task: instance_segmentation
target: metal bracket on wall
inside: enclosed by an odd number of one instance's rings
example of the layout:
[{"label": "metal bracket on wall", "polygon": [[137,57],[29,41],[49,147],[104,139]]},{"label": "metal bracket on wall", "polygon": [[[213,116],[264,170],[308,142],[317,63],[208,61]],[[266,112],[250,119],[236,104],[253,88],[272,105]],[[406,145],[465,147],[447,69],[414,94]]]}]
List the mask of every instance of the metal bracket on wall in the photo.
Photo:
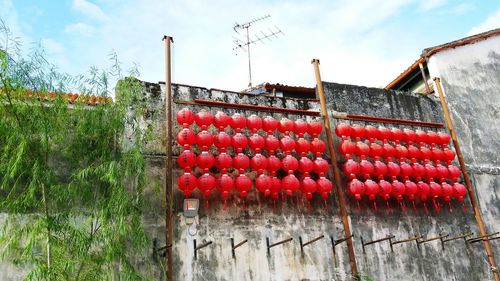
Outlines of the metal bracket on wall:
[{"label": "metal bracket on wall", "polygon": [[158,248],[158,239],[156,238],[154,238],[152,242],[152,249],[153,251],[152,256],[154,261],[157,261],[158,257],[158,256],[163,257],[167,256],[166,255],[166,251],[167,249],[172,247],[172,244],[171,244],[161,247]]},{"label": "metal bracket on wall", "polygon": [[416,235],[402,240],[392,242],[392,241],[393,240],[389,239],[391,250],[392,253],[393,251],[393,245],[409,242],[413,241],[417,241],[417,248],[418,246],[418,239],[420,239],[424,237],[421,235]]},{"label": "metal bracket on wall", "polygon": [[196,239],[193,240],[194,248],[194,258],[196,261],[197,257],[197,251],[210,245],[214,242],[210,241],[209,241],[199,246],[197,246],[197,244]]},{"label": "metal bracket on wall", "polygon": [[452,237],[446,239],[442,238],[441,239],[442,250],[444,251],[445,249],[444,244],[447,242],[463,238],[465,242],[467,237],[473,235],[473,233],[471,232],[466,232],[461,234],[460,234],[456,236]]},{"label": "metal bracket on wall", "polygon": [[330,240],[331,240],[334,263],[336,264],[337,263],[336,256],[336,252],[335,247],[340,244],[347,241],[348,240],[353,238],[355,236],[352,234],[348,237],[347,237],[340,239],[334,240],[334,237],[332,236],[330,236]]},{"label": "metal bracket on wall", "polygon": [[268,256],[270,256],[270,249],[273,247],[289,242],[293,240],[293,238],[289,238],[273,244],[270,244],[269,238],[267,237],[266,236],[267,252]]},{"label": "metal bracket on wall", "polygon": [[302,238],[303,237],[299,236],[299,240],[301,249],[301,254],[303,258],[304,255],[303,248],[306,246],[311,244],[319,240],[324,238],[324,235],[322,235],[309,241],[305,243],[303,243]]},{"label": "metal bracket on wall", "polygon": [[235,259],[236,258],[235,253],[235,249],[239,247],[248,242],[248,239],[246,239],[235,245],[234,242],[234,238],[229,239],[231,240],[231,245],[232,257]]},{"label": "metal bracket on wall", "polygon": [[467,239],[466,238],[466,242],[470,244],[475,243],[481,241],[490,240],[494,240],[500,238],[500,237],[491,237],[500,233],[500,232],[496,232],[494,233],[488,234],[480,236],[474,237]]},{"label": "metal bracket on wall", "polygon": [[368,242],[365,243],[362,236],[360,238],[362,243],[363,253],[364,254],[366,254],[365,250],[365,246],[381,242],[388,240],[391,242],[391,240],[395,238],[395,236],[391,234],[390,233],[387,237],[375,240]]},{"label": "metal bracket on wall", "polygon": [[417,246],[420,250],[420,245],[431,241],[438,240],[443,240],[441,239],[446,238],[450,235],[448,234],[439,233],[439,236],[434,237],[425,239],[423,240],[416,240],[417,244]]}]

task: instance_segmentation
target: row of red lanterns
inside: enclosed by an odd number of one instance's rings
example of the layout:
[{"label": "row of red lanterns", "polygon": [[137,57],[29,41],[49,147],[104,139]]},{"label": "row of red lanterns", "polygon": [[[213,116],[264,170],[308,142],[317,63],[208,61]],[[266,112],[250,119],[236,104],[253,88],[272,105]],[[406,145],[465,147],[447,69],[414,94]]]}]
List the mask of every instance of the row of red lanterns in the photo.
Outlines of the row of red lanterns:
[{"label": "row of red lanterns", "polygon": [[251,132],[256,133],[261,129],[271,135],[277,128],[282,133],[286,135],[292,132],[299,137],[303,137],[307,133],[314,138],[320,135],[322,131],[322,124],[319,120],[314,120],[307,122],[301,119],[298,119],[294,121],[287,118],[283,118],[279,121],[270,116],[264,118],[254,115],[247,117],[239,113],[236,113],[230,116],[223,112],[219,111],[214,115],[210,112],[206,110],[201,110],[195,114],[192,110],[185,108],[177,112],[176,119],[179,124],[185,128],[187,128],[195,122],[202,130],[206,130],[210,125],[214,125],[220,131],[224,131],[225,128],[229,126],[235,130],[238,134],[244,127],[248,128]]},{"label": "row of red lanterns", "polygon": [[421,145],[428,144],[432,147],[439,145],[446,148],[449,144],[451,138],[449,134],[442,132],[427,131],[406,129],[393,128],[391,129],[384,127],[364,126],[354,125],[352,126],[348,124],[342,123],[336,126],[336,134],[344,140],[349,137],[358,141],[362,139],[367,139],[371,142],[378,140],[385,142],[392,141],[399,144],[402,141],[408,144],[416,143]]},{"label": "row of red lanterns", "polygon": [[326,200],[333,187],[331,181],[322,176],[315,180],[309,177],[305,177],[300,180],[293,175],[288,175],[280,179],[274,176],[270,176],[262,174],[257,177],[254,182],[247,176],[243,174],[233,177],[227,174],[222,174],[219,176],[214,176],[209,173],[205,173],[197,177],[190,173],[185,173],[178,178],[178,186],[188,198],[197,187],[203,193],[204,197],[209,197],[214,189],[218,191],[221,195],[222,199],[226,200],[235,188],[241,198],[244,199],[254,184],[256,189],[266,196],[270,196],[273,199],[278,199],[280,193],[284,191],[288,196],[292,196],[298,189],[305,195],[307,199],[311,199],[314,193],[318,193]]}]

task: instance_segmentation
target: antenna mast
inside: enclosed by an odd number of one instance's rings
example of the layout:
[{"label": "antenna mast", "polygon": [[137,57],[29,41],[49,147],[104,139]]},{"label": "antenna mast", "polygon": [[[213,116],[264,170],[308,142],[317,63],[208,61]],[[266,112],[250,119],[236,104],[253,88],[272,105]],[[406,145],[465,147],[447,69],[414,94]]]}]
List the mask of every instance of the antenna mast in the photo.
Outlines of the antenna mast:
[{"label": "antenna mast", "polygon": [[275,26],[275,30],[268,29],[267,34],[261,31],[261,35],[254,35],[255,39],[251,39],[249,29],[253,24],[271,17],[270,15],[265,15],[265,16],[258,18],[253,19],[245,23],[240,24],[236,22],[232,29],[239,34],[239,31],[245,30],[246,42],[234,37],[233,36],[233,41],[236,45],[232,50],[238,51],[239,48],[247,52],[248,58],[249,82],[248,87],[252,87],[251,62],[250,45],[258,42],[264,43],[262,41],[265,39],[272,40],[269,38],[273,36],[277,37],[278,34],[283,33],[279,28]]}]

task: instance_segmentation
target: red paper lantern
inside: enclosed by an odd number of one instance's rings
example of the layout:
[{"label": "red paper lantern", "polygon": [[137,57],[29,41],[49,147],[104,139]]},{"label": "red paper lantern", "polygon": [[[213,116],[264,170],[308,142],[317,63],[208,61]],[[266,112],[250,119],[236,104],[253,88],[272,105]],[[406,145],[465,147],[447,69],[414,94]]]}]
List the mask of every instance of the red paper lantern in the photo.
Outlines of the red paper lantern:
[{"label": "red paper lantern", "polygon": [[214,119],[214,125],[220,130],[218,131],[222,131],[230,124],[231,118],[226,113],[219,111],[215,114]]},{"label": "red paper lantern", "polygon": [[426,178],[431,179],[437,176],[437,172],[436,168],[432,165],[428,163],[424,165],[425,169],[425,174]]},{"label": "red paper lantern", "polygon": [[300,138],[302,138],[307,131],[308,129],[308,123],[301,119],[297,119],[294,123],[294,134],[298,136]]},{"label": "red paper lantern", "polygon": [[327,161],[325,159],[321,158],[316,158],[313,162],[313,171],[316,173],[321,176],[325,174],[328,170],[329,166]]},{"label": "red paper lantern", "polygon": [[418,185],[413,182],[408,180],[406,181],[405,182],[405,194],[408,198],[408,199],[412,201],[415,200],[415,195],[417,194],[418,190]]},{"label": "red paper lantern", "polygon": [[313,139],[310,144],[311,150],[317,157],[318,157],[323,154],[326,148],[326,146],[325,142],[317,138]]},{"label": "red paper lantern", "polygon": [[399,181],[397,180],[393,180],[392,185],[392,194],[391,194],[396,200],[400,201],[404,198],[402,196],[405,192],[405,185]]},{"label": "red paper lantern", "polygon": [[401,162],[405,161],[403,160],[408,157],[409,152],[407,148],[399,144],[398,144],[395,149],[396,149],[396,155],[400,160]]},{"label": "red paper lantern", "polygon": [[305,156],[310,149],[311,145],[309,141],[303,138],[299,138],[296,142],[295,149],[301,156]]},{"label": "red paper lantern", "polygon": [[442,196],[446,202],[450,201],[451,200],[451,196],[453,196],[455,192],[454,188],[449,184],[445,182],[443,182],[441,183],[442,191]]},{"label": "red paper lantern", "polygon": [[360,171],[363,176],[367,179],[370,178],[370,175],[373,174],[374,170],[374,165],[370,162],[366,160],[362,159],[360,163]]},{"label": "red paper lantern", "polygon": [[357,174],[360,174],[360,168],[359,163],[351,159],[348,160],[348,161],[344,163],[343,170],[343,172],[351,178],[355,178]]},{"label": "red paper lantern", "polygon": [[232,138],[228,134],[223,131],[220,131],[214,138],[214,145],[221,151],[225,151],[226,148],[230,146],[232,142]]},{"label": "red paper lantern", "polygon": [[328,179],[324,177],[320,177],[316,182],[317,190],[321,195],[324,200],[326,200],[328,197],[333,188],[333,186],[332,182]]},{"label": "red paper lantern", "polygon": [[258,190],[263,193],[264,193],[264,196],[268,196],[271,194],[272,178],[264,174],[261,174],[256,178],[255,183],[257,190]]},{"label": "red paper lantern", "polygon": [[384,176],[387,175],[388,171],[387,165],[384,163],[378,160],[377,159],[374,163],[374,170],[373,172],[375,176],[380,179],[383,179]]},{"label": "red paper lantern", "polygon": [[430,193],[431,197],[436,198],[442,195],[442,189],[441,185],[438,184],[433,181],[432,180],[429,184],[430,190],[429,195]]},{"label": "red paper lantern", "polygon": [[314,138],[318,137],[321,133],[323,129],[322,123],[318,120],[313,120],[308,123],[308,134],[312,136]]},{"label": "red paper lantern", "polygon": [[435,147],[431,150],[432,154],[431,158],[436,164],[444,158],[444,154],[442,150],[438,148]]},{"label": "red paper lantern", "polygon": [[275,137],[272,135],[268,135],[265,140],[265,147],[269,154],[273,155],[275,152],[275,150],[279,148],[280,144],[279,140]]},{"label": "red paper lantern", "polygon": [[208,173],[204,173],[204,174],[200,176],[197,180],[197,185],[199,189],[203,194],[205,198],[209,197],[216,184],[216,181],[214,177]]},{"label": "red paper lantern", "polygon": [[437,133],[432,131],[428,131],[427,134],[428,141],[432,146],[436,145],[440,143],[440,138]]},{"label": "red paper lantern", "polygon": [[438,164],[436,165],[437,177],[442,181],[447,178],[448,178],[449,173],[448,168],[440,164]]},{"label": "red paper lantern", "polygon": [[177,162],[180,168],[185,169],[186,172],[189,172],[196,164],[197,159],[196,154],[188,150],[184,151],[178,156]]},{"label": "red paper lantern", "polygon": [[227,169],[229,169],[232,165],[233,159],[227,153],[223,152],[222,151],[215,159],[215,165],[222,173],[226,173]]},{"label": "red paper lantern", "polygon": [[356,144],[356,150],[355,154],[361,158],[363,159],[367,156],[368,156],[370,152],[370,148],[366,143],[359,141]]},{"label": "red paper lantern", "polygon": [[413,145],[409,145],[408,148],[408,157],[409,157],[411,162],[413,163],[416,162],[417,159],[422,159],[422,157],[420,149]]},{"label": "red paper lantern", "polygon": [[366,136],[366,131],[364,127],[357,125],[353,125],[352,128],[352,136],[358,141]]},{"label": "red paper lantern", "polygon": [[340,152],[346,156],[346,158],[350,158],[351,155],[355,153],[356,149],[356,144],[353,142],[348,140],[344,140],[346,141],[343,141],[340,147]]},{"label": "red paper lantern", "polygon": [[400,166],[393,162],[388,162],[387,165],[388,171],[388,175],[393,178],[396,177],[400,174]]},{"label": "red paper lantern", "polygon": [[281,163],[280,159],[273,155],[272,155],[270,156],[269,156],[267,160],[268,160],[267,170],[273,175],[275,175],[276,171],[280,169],[281,167]]},{"label": "red paper lantern", "polygon": [[298,190],[300,187],[300,183],[298,179],[293,174],[289,174],[282,179],[282,188],[284,188],[286,193],[288,196],[292,196],[294,192]]},{"label": "red paper lantern", "polygon": [[380,140],[381,138],[384,142],[384,143],[388,140],[392,139],[392,131],[387,128],[383,127],[378,127],[379,135],[378,133]]},{"label": "red paper lantern", "polygon": [[430,192],[430,187],[427,183],[420,181],[417,184],[418,189],[418,193],[422,201],[426,201],[428,196]]},{"label": "red paper lantern", "polygon": [[438,132],[437,134],[439,138],[439,144],[444,147],[447,147],[449,144],[451,138],[449,134],[441,132]]},{"label": "red paper lantern", "polygon": [[398,143],[404,139],[405,135],[403,131],[401,129],[397,128],[393,128],[391,129],[392,135],[392,140]]},{"label": "red paper lantern", "polygon": [[246,121],[247,127],[251,132],[256,133],[260,128],[261,130],[263,122],[262,120],[259,116],[255,115],[250,115],[252,116],[248,117]]},{"label": "red paper lantern", "polygon": [[294,130],[294,122],[291,120],[287,118],[283,118],[279,121],[278,126],[278,130],[282,133],[286,135],[287,135]]},{"label": "red paper lantern", "polygon": [[276,177],[272,177],[271,194],[271,198],[275,200],[278,199],[280,193],[282,188],[282,181]]},{"label": "red paper lantern", "polygon": [[375,200],[376,195],[380,192],[380,187],[377,183],[370,179],[367,179],[364,183],[365,190],[365,194],[368,195],[369,200]]},{"label": "red paper lantern", "polygon": [[428,143],[429,140],[428,137],[427,133],[421,130],[417,130],[415,131],[416,135],[416,141],[422,144],[424,143]]},{"label": "red paper lantern", "polygon": [[236,113],[232,115],[230,122],[230,126],[238,133],[246,126],[246,118],[242,115],[238,113]]},{"label": "red paper lantern", "polygon": [[425,146],[421,146],[420,148],[421,154],[421,158],[425,163],[425,161],[429,161],[432,157],[432,151],[426,147]]},{"label": "red paper lantern", "polygon": [[256,153],[251,159],[251,165],[252,169],[257,171],[259,173],[257,174],[262,174],[263,172],[266,168],[268,163],[267,158],[263,155],[259,153]]},{"label": "red paper lantern", "polygon": [[257,134],[253,134],[249,139],[248,144],[252,150],[258,153],[265,147],[265,143],[266,143],[265,139],[261,136]]},{"label": "red paper lantern", "polygon": [[196,135],[196,142],[199,147],[203,150],[207,150],[213,143],[213,135],[209,132],[205,130],[201,131]]},{"label": "red paper lantern", "polygon": [[339,123],[341,124],[338,124],[335,130],[337,136],[340,137],[345,140],[348,137],[353,133],[353,130],[351,126],[347,124],[343,123]]},{"label": "red paper lantern", "polygon": [[443,157],[446,162],[449,163],[454,160],[456,155],[454,151],[450,149],[446,149],[448,148],[444,149],[443,153]]},{"label": "red paper lantern", "polygon": [[382,156],[384,151],[382,146],[374,142],[373,141],[370,145],[369,150],[369,156],[373,159],[377,160]]},{"label": "red paper lantern", "polygon": [[380,189],[379,195],[383,197],[386,201],[390,199],[390,194],[392,194],[392,184],[382,179],[378,182]]},{"label": "red paper lantern", "polygon": [[185,128],[189,127],[194,121],[194,114],[191,110],[187,108],[184,108],[179,111],[178,111],[176,115],[176,119],[179,124]]},{"label": "red paper lantern", "polygon": [[202,151],[201,154],[198,155],[197,160],[197,165],[205,172],[206,172],[214,165],[215,161],[214,156],[207,151]]},{"label": "red paper lantern", "polygon": [[238,153],[233,159],[233,166],[237,169],[238,169],[240,174],[244,173],[244,170],[250,167],[250,160],[247,156],[242,153]]},{"label": "red paper lantern", "polygon": [[236,133],[232,138],[232,143],[233,147],[238,151],[236,152],[242,152],[246,147],[248,143],[248,140],[246,136],[241,133]]},{"label": "red paper lantern", "polygon": [[227,174],[222,174],[221,176],[217,178],[217,188],[219,192],[221,195],[222,199],[226,200],[229,196],[231,191],[234,187],[234,181],[232,177]]},{"label": "red paper lantern", "polygon": [[183,191],[185,197],[189,197],[190,196],[192,191],[196,188],[196,184],[197,180],[195,176],[190,173],[185,173],[179,177],[178,180],[178,188],[182,191]]},{"label": "red paper lantern", "polygon": [[266,116],[263,120],[263,130],[267,132],[270,135],[277,129],[278,125],[278,121],[272,117],[270,116]]},{"label": "red paper lantern", "polygon": [[412,130],[408,129],[404,129],[403,131],[404,135],[403,139],[407,144],[411,144],[414,143],[417,137],[415,132]]},{"label": "red paper lantern", "polygon": [[195,141],[196,140],[195,135],[193,131],[187,128],[183,128],[177,135],[177,142],[186,150],[190,148],[190,147]]},{"label": "red paper lantern", "polygon": [[280,141],[280,146],[281,150],[285,152],[286,154],[290,154],[295,148],[295,141],[289,136],[284,136]]},{"label": "red paper lantern", "polygon": [[288,174],[292,174],[294,171],[298,169],[299,164],[297,159],[291,155],[284,156],[286,157],[282,159],[282,167]]},{"label": "red paper lantern", "polygon": [[412,175],[418,180],[425,176],[425,167],[420,164],[415,162],[415,163],[412,164],[412,169],[413,173]]},{"label": "red paper lantern", "polygon": [[362,198],[361,196],[364,192],[365,188],[363,183],[357,179],[353,179],[349,182],[348,187],[348,189],[351,194],[353,195],[356,200],[361,200]]},{"label": "red paper lantern", "polygon": [[396,156],[396,152],[395,148],[391,145],[387,143],[386,142],[383,146],[383,154],[385,158],[390,159],[391,159]]},{"label": "red paper lantern", "polygon": [[378,129],[373,126],[369,125],[370,126],[366,126],[365,129],[366,138],[370,140],[370,142],[372,142],[376,141],[374,140],[379,138],[379,133]]},{"label": "red paper lantern", "polygon": [[456,181],[459,176],[460,178],[460,173],[461,173],[459,168],[453,165],[448,165],[448,170],[450,178],[454,181]]},{"label": "red paper lantern", "polygon": [[311,170],[312,172],[313,166],[313,161],[306,157],[301,157],[301,158],[299,161],[299,170],[300,172],[305,174],[308,175]]},{"label": "red paper lantern", "polygon": [[195,116],[195,121],[198,126],[201,127],[202,130],[206,130],[213,122],[214,118],[212,114],[209,111],[205,110],[200,110]]},{"label": "red paper lantern", "polygon": [[316,181],[315,181],[309,177],[305,177],[301,182],[301,190],[308,200],[312,199],[314,191],[315,193],[317,189],[317,186]]},{"label": "red paper lantern", "polygon": [[459,201],[463,201],[464,200],[464,196],[466,196],[467,192],[467,190],[465,186],[464,185],[457,182],[455,182],[453,186],[454,190],[454,192],[453,196],[456,197]]},{"label": "red paper lantern", "polygon": [[240,194],[240,198],[244,199],[247,195],[252,186],[252,182],[250,178],[247,176],[243,174],[242,174],[235,178],[235,185],[236,189],[239,193]]},{"label": "red paper lantern", "polygon": [[412,166],[405,162],[401,162],[399,166],[400,166],[400,176],[407,178],[411,175],[412,175],[413,171]]}]

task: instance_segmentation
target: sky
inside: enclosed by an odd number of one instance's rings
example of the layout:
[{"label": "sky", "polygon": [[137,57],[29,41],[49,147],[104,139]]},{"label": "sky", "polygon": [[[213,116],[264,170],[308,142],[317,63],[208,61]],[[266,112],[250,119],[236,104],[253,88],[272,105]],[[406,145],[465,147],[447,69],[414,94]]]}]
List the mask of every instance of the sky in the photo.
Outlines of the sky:
[{"label": "sky", "polygon": [[243,51],[235,52],[233,40],[243,36],[233,30],[234,23],[243,23],[269,14],[271,17],[250,26],[250,34],[263,34],[277,27],[284,32],[272,40],[251,45],[253,85],[265,82],[312,87],[316,84],[311,59],[320,58],[321,75],[324,81],[379,87],[384,87],[417,59],[424,48],[448,42],[470,35],[500,27],[500,0],[339,0],[295,1],[259,0],[253,1],[201,0],[0,0],[0,18],[23,43],[24,49],[40,44],[46,49],[47,58],[63,72],[78,74],[88,72],[91,65],[103,68],[110,65],[109,53],[115,51],[125,70],[137,63],[142,81],[156,82],[165,80],[165,45],[161,40],[164,34],[174,38],[172,54],[173,65],[172,82],[237,91],[248,88],[248,68],[247,53]]}]

